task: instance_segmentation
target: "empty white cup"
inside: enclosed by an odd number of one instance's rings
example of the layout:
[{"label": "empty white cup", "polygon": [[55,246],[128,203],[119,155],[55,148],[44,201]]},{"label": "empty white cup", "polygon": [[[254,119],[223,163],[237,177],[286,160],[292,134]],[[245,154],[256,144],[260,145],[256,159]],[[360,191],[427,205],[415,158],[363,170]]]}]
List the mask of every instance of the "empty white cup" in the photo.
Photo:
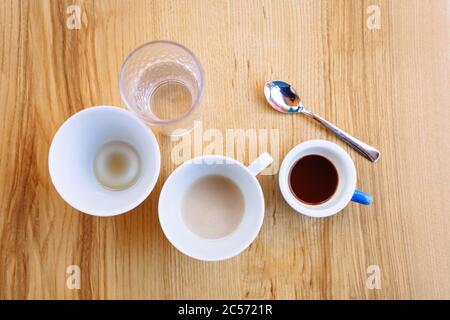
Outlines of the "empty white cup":
[{"label": "empty white cup", "polygon": [[[214,155],[199,157],[191,160],[178,167],[167,179],[162,189],[159,200],[159,218],[162,229],[168,240],[181,252],[196,259],[208,261],[215,261],[227,259],[237,255],[248,247],[256,237],[259,232],[263,221],[265,208],[263,193],[256,177],[263,169],[272,163],[273,159],[268,153],[264,153],[248,167],[229,157]],[[185,193],[190,186],[199,179],[208,175],[220,175],[229,178],[240,188],[245,202],[245,208],[242,220],[237,228],[225,237],[217,239],[209,239],[203,238],[192,232],[184,222],[182,216],[182,200]]]},{"label": "empty white cup", "polygon": [[[138,118],[131,113],[121,108],[109,106],[97,106],[82,110],[66,120],[56,133],[50,146],[48,162],[51,180],[60,196],[70,205],[76,209],[85,213],[97,216],[113,216],[129,211],[137,206],[146,199],[154,187],[158,178],[160,169],[160,150],[154,135]],[[123,190],[110,190],[104,187],[97,179],[94,172],[94,160],[98,149],[107,143],[114,141],[121,141],[129,144],[136,150],[140,158],[140,173],[135,183]]]}]

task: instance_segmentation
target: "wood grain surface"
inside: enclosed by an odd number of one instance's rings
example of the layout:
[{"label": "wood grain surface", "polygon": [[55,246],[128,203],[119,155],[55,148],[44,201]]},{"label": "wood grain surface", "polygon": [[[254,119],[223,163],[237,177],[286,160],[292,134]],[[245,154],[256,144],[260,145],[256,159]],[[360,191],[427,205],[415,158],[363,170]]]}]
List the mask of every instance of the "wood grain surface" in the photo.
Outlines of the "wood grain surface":
[{"label": "wood grain surface", "polygon": [[[166,1],[84,1],[6,0],[0,2],[0,180],[0,299],[181,299],[185,298],[330,299],[450,298],[450,166],[450,92],[449,88],[450,24],[449,2],[437,0],[287,1]],[[237,257],[223,262],[209,263],[193,260],[174,249],[162,233],[157,216],[157,202],[163,182],[177,166],[171,159],[171,150],[178,143],[156,133],[162,152],[162,169],[157,185],[147,200],[134,210],[121,216],[106,218],[91,217],[74,210],[59,197],[49,178],[47,159],[50,143],[58,127],[72,114],[92,105],[114,105],[124,107],[119,91],[118,76],[121,65],[129,52],[141,44],[156,39],[174,40],[191,49],[202,62],[207,79],[203,108],[203,130],[214,128],[225,134],[226,129],[274,129],[278,134],[272,152],[278,163],[293,146],[308,139],[326,139],[337,143],[350,153],[357,167],[358,187],[372,194],[375,200],[370,208],[351,204],[341,214],[325,219],[313,219],[296,214],[283,200],[278,188],[277,175],[258,176],[266,199],[265,220],[259,236],[247,250]],[[265,103],[262,88],[268,79],[282,79],[290,82],[301,92],[304,103],[322,116],[380,150],[382,159],[374,165],[307,118],[278,114]],[[381,289],[369,290],[366,285],[369,265],[378,265],[381,272]],[[69,265],[79,265],[81,272],[81,285],[78,291],[66,287]],[[81,29],[68,29],[67,7],[74,4],[81,8]],[[381,16],[381,29],[368,29],[369,5],[378,5]]]}]

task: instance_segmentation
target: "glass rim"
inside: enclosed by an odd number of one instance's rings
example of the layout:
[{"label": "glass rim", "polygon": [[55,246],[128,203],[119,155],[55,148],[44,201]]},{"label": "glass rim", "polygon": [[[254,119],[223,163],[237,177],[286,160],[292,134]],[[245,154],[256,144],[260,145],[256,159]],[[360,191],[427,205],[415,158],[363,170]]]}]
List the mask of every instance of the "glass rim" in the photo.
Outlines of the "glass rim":
[{"label": "glass rim", "polygon": [[[126,107],[134,113],[138,115],[140,119],[150,125],[159,125],[172,124],[180,121],[188,117],[191,113],[197,109],[202,99],[204,94],[205,80],[205,74],[202,66],[200,62],[193,52],[188,48],[176,42],[168,40],[155,40],[144,43],[136,48],[130,52],[122,64],[121,69],[119,75],[119,89],[122,101],[125,103]],[[143,49],[149,46],[155,45],[156,44],[166,44],[173,45],[181,49],[191,56],[195,63],[198,67],[200,71],[200,84],[199,86],[200,92],[198,96],[191,104],[190,108],[186,112],[175,118],[166,120],[162,119],[150,119],[146,116],[136,110],[131,105],[125,96],[124,91],[123,74],[126,67],[128,63],[134,55]]]}]

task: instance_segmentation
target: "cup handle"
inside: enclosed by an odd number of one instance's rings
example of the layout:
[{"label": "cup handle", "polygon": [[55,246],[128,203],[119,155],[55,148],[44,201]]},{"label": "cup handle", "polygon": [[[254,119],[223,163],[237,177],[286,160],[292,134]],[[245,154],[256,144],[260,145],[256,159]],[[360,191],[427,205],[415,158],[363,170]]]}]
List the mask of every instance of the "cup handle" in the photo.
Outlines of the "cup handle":
[{"label": "cup handle", "polygon": [[351,201],[355,202],[360,204],[369,205],[373,202],[373,200],[372,196],[357,189],[355,189],[354,193],[351,199]]},{"label": "cup handle", "polygon": [[265,152],[264,152],[246,168],[255,176],[262,172],[263,170],[273,162],[273,158],[272,157],[269,153]]}]

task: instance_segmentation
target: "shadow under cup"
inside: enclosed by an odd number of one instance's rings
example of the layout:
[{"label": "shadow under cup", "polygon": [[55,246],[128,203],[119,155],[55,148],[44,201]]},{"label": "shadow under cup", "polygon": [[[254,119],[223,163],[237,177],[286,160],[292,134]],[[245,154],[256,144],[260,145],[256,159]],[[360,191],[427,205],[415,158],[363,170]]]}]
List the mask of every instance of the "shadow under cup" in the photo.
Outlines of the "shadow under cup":
[{"label": "shadow under cup", "polygon": [[[230,158],[224,158],[220,156],[210,156],[194,159],[178,167],[169,177],[165,183],[161,192],[159,202],[159,217],[161,226],[168,240],[180,251],[189,256],[200,260],[213,261],[222,260],[233,257],[246,249],[256,237],[262,225],[264,214],[264,197],[260,186],[257,180],[243,164]],[[183,220],[182,213],[183,197],[193,183],[208,175],[221,175],[230,179],[240,188],[245,202],[245,208],[242,220],[234,231],[222,238],[216,239],[203,238],[192,232]]]}]

